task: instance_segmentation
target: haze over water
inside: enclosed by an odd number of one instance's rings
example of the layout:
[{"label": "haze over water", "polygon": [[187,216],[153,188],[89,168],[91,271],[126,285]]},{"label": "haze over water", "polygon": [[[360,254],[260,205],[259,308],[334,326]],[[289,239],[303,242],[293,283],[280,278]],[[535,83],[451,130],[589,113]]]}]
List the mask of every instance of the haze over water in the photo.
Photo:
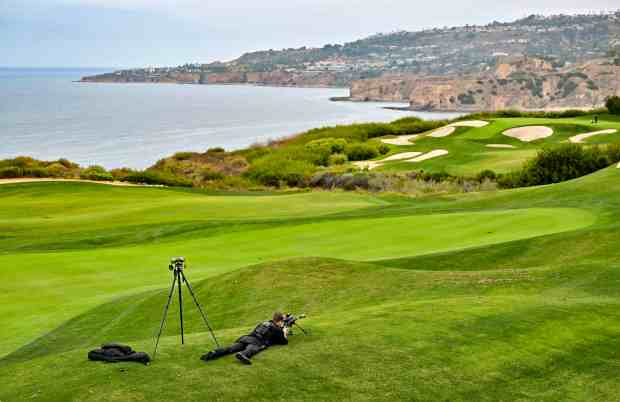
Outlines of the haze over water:
[{"label": "haze over water", "polygon": [[388,104],[366,103],[330,102],[329,97],[348,95],[348,89],[316,89],[260,87],[240,85],[205,86],[201,85],[151,84],[98,84],[73,82],[81,77],[110,70],[56,69],[0,69],[0,159],[25,155],[48,160],[64,157],[83,165],[99,164],[109,168],[125,166],[133,168],[146,168],[159,159],[179,151],[195,151],[202,152],[211,147],[220,146],[228,150],[246,147],[254,143],[297,133],[320,126],[373,121],[389,121],[410,115],[436,119],[457,116],[449,113],[401,112],[381,109]]}]

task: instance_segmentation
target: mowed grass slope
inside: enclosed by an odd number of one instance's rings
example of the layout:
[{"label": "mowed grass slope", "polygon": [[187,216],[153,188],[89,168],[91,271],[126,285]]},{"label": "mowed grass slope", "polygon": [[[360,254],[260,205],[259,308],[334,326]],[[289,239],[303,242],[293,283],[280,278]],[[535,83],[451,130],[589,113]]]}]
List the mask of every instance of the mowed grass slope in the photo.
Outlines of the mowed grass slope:
[{"label": "mowed grass slope", "polygon": [[[180,220],[195,227],[189,232],[163,232],[145,239],[139,237],[141,216],[158,221],[150,212],[151,201],[161,208],[188,194],[158,189],[125,206],[132,210],[121,223],[108,222],[96,212],[111,213],[99,205],[81,227],[63,228],[62,219],[47,225],[41,217],[39,240],[20,228],[19,219],[14,220],[14,237],[0,257],[3,329],[1,343],[5,356],[0,359],[0,377],[9,379],[0,388],[0,400],[270,400],[614,400],[620,391],[616,378],[620,372],[620,252],[618,248],[620,213],[620,169],[610,168],[590,176],[553,186],[415,200],[391,196],[373,197],[348,193],[312,193],[281,196],[282,216],[274,209],[259,217],[231,213],[224,219],[205,219],[188,210],[179,211]],[[256,357],[253,367],[241,366],[231,358],[205,364],[197,358],[213,345],[190,301],[186,300],[188,344],[180,347],[174,305],[159,358],[152,366],[99,364],[86,361],[86,352],[104,341],[123,341],[150,352],[168,287],[167,257],[180,254],[189,258],[188,272],[221,340],[228,343],[276,309],[310,314],[304,325],[312,330],[312,336],[295,335],[288,347],[275,348]],[[41,184],[14,186],[2,203],[15,196],[37,192],[53,213],[53,198],[71,200],[74,185],[56,184],[48,198]],[[123,225],[131,244],[124,246],[112,241],[82,246],[75,242],[93,229],[89,221],[104,234]],[[330,203],[330,195],[341,201],[333,211],[326,207],[301,215],[286,212],[288,203]],[[86,186],[101,195],[84,198],[95,204],[106,197],[107,187]],[[81,215],[79,202],[65,212],[69,217]],[[163,226],[174,223],[174,214],[160,218]],[[209,208],[200,206],[200,215],[215,216]],[[214,203],[210,195],[190,194]],[[31,246],[19,250],[19,237]],[[219,197],[222,204],[236,197]],[[261,202],[249,196],[247,203]],[[123,215],[121,200],[116,205]]]}]

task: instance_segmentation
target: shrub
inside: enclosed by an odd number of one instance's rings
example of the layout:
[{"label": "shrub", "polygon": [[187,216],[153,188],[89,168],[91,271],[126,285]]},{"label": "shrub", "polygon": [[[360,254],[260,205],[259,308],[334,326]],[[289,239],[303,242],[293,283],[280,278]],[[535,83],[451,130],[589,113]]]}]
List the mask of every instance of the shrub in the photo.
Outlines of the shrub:
[{"label": "shrub", "polygon": [[346,144],[346,140],[339,138],[324,138],[322,139],[314,140],[307,143],[304,148],[312,155],[310,159],[312,159],[314,163],[318,165],[327,166],[329,162],[329,159],[332,154],[341,153],[344,151]]},{"label": "shrub", "polygon": [[113,176],[102,167],[97,165],[93,165],[83,170],[80,174],[80,178],[88,180],[103,181],[113,181]]},{"label": "shrub", "polygon": [[110,170],[110,173],[115,181],[127,181],[127,177],[134,172],[132,169],[126,168],[118,168]]},{"label": "shrub", "polygon": [[173,158],[180,161],[184,160],[188,160],[196,153],[190,152],[178,152],[173,155]]},{"label": "shrub", "polygon": [[487,169],[482,171],[476,176],[476,180],[482,183],[483,181],[488,180],[496,180],[497,176],[495,172],[492,170]]},{"label": "shrub", "polygon": [[220,180],[224,178],[224,176],[221,172],[215,171],[207,167],[207,168],[202,169],[200,173],[202,180],[207,181]]},{"label": "shrub", "polygon": [[499,185],[505,188],[529,186],[556,183],[576,178],[589,174],[606,167],[620,160],[620,144],[607,147],[593,147],[585,148],[577,144],[564,144],[553,148],[544,148],[532,159],[526,163],[521,170],[501,176],[498,180]]},{"label": "shrub", "polygon": [[609,97],[606,101],[606,108],[608,109],[609,113],[616,115],[620,115],[620,97],[618,96],[611,96],[613,97]]},{"label": "shrub", "polygon": [[175,176],[152,170],[146,170],[144,171],[135,171],[131,173],[126,177],[126,181],[139,184],[160,185],[172,186],[191,187],[193,183],[185,178]]},{"label": "shrub", "polygon": [[339,153],[340,154],[334,154],[329,157],[329,164],[330,166],[335,165],[342,165],[349,161],[348,160],[347,155]]},{"label": "shrub", "polygon": [[284,184],[293,187],[305,187],[309,179],[316,169],[314,165],[307,161],[289,158],[291,156],[282,153],[278,153],[257,159],[246,173],[246,176],[253,180],[264,185],[278,187]]},{"label": "shrub", "polygon": [[0,179],[4,179],[15,178],[23,177],[23,170],[20,168],[16,166],[10,166],[8,167],[0,168]]},{"label": "shrub", "polygon": [[381,155],[385,155],[386,154],[390,151],[390,147],[386,144],[382,143],[378,145],[378,151]]},{"label": "shrub", "polygon": [[355,144],[350,144],[345,147],[345,152],[347,156],[349,161],[356,161],[372,159],[378,156],[379,152],[377,148],[373,145],[365,143],[353,143]]},{"label": "shrub", "polygon": [[224,148],[220,147],[211,147],[213,148],[209,148],[206,152],[208,154],[213,154],[222,153],[226,152]]}]

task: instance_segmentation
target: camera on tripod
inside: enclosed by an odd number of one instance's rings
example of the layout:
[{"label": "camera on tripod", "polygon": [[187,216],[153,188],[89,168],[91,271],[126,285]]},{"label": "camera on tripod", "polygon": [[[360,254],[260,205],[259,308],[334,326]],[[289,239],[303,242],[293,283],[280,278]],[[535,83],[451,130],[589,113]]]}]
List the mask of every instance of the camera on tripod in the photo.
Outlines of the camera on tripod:
[{"label": "camera on tripod", "polygon": [[169,267],[168,267],[170,271],[175,271],[180,272],[184,270],[185,265],[185,261],[184,257],[173,257],[170,262]]},{"label": "camera on tripod", "polygon": [[184,283],[201,315],[217,347],[220,346],[209,322],[206,314],[197,299],[193,289],[184,272],[185,264],[185,257],[172,257],[168,267],[172,273],[173,277],[169,293],[167,302],[164,308],[163,315],[156,338],[152,361],[154,360],[156,355],[161,335],[163,331],[169,308],[171,304],[174,291],[176,285],[178,289],[180,329],[181,340],[181,344],[184,344],[183,310],[182,285]]}]

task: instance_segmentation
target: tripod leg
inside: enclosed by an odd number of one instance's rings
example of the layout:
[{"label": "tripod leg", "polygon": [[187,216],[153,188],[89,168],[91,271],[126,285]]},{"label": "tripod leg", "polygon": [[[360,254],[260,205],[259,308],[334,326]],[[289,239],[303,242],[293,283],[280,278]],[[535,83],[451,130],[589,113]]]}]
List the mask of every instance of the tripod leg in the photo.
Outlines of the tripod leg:
[{"label": "tripod leg", "polygon": [[163,329],[166,319],[170,304],[171,304],[172,296],[174,291],[175,285],[177,278],[174,274],[172,284],[168,295],[168,299],[164,309],[163,316],[160,325],[158,333],[156,338],[156,342],[153,354],[153,359],[154,361],[155,357],[157,351],[158,345]]},{"label": "tripod leg", "polygon": [[183,308],[182,299],[181,278],[181,272],[179,271],[177,272],[178,290],[179,301],[180,317],[180,325],[181,339],[183,345],[184,343],[184,338],[183,317]]},{"label": "tripod leg", "polygon": [[182,277],[187,286],[191,296],[193,299],[205,323],[208,328],[213,339],[215,343],[218,348],[220,347],[219,343],[216,338],[213,330],[207,318],[207,317],[198,301],[192,288],[191,285],[184,274],[184,273],[181,272]]}]

